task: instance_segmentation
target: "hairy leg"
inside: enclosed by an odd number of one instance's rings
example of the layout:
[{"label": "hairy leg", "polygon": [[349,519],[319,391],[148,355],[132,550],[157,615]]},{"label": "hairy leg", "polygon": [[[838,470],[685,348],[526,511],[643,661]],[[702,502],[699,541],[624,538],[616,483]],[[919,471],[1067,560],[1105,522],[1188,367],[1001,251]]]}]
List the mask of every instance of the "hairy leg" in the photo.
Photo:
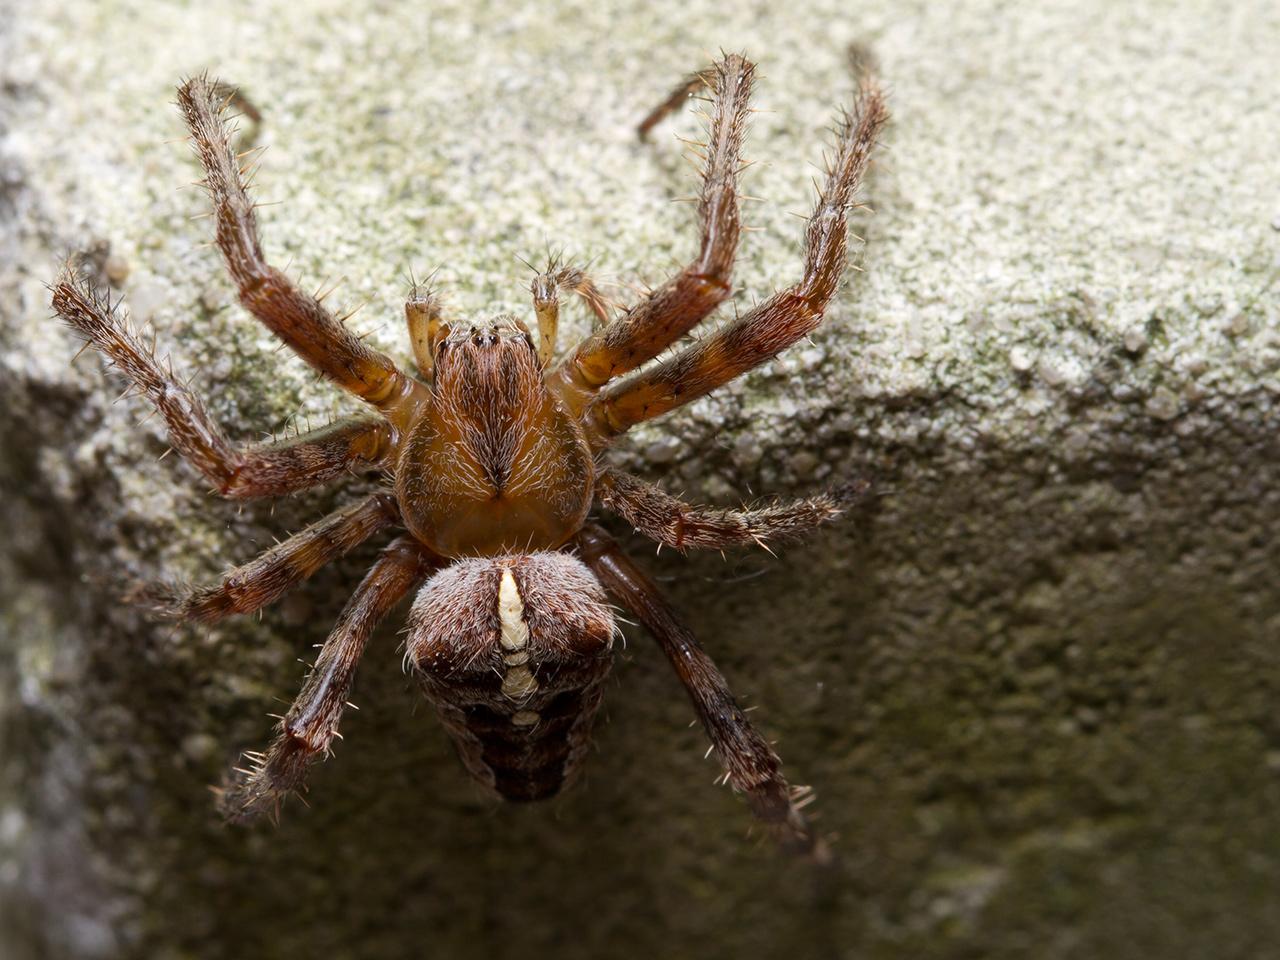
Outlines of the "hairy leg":
[{"label": "hairy leg", "polygon": [[546,369],[553,359],[557,336],[559,312],[559,295],[562,290],[579,295],[592,311],[601,328],[608,325],[610,319],[608,304],[591,280],[580,270],[571,266],[560,267],[554,263],[533,281],[531,289],[539,332],[538,356],[542,368]]},{"label": "hairy leg", "polygon": [[560,393],[569,398],[592,394],[602,384],[647,362],[691,329],[730,295],[730,278],[740,231],[737,179],[742,165],[740,157],[755,67],[741,56],[731,55],[697,76],[711,78],[714,94],[714,108],[703,159],[703,186],[699,204],[700,244],[698,256],[678,274],[608,326],[584,340],[558,367]]},{"label": "hairy leg", "polygon": [[660,543],[682,551],[692,547],[716,549],[753,544],[766,548],[768,543],[799,539],[821,524],[832,521],[869,493],[870,485],[862,480],[834,487],[819,495],[786,503],[774,503],[749,509],[735,510],[701,507],[684,503],[656,486],[624,472],[606,468],[596,480],[596,492],[600,504],[623,517],[640,533]]},{"label": "hairy leg", "polygon": [[723,327],[713,335],[664,362],[630,378],[610,384],[599,395],[588,411],[590,430],[601,444],[640,422],[651,419],[702,396],[778,354],[816,328],[839,283],[846,261],[846,215],[868,164],[874,144],[888,116],[881,91],[869,77],[863,81],[855,111],[842,122],[838,146],[806,232],[806,258],[801,282],[783,291]]},{"label": "hairy leg", "polygon": [[247,128],[238,130],[237,143],[241,146],[252,144],[257,140],[264,119],[260,110],[239,88],[214,78],[211,82],[211,93],[224,104],[224,109],[238,111],[240,117],[247,121]]},{"label": "hairy leg", "polygon": [[637,125],[636,132],[640,140],[646,140],[652,129],[673,113],[681,109],[692,95],[704,88],[713,88],[716,80],[715,68],[711,67],[691,74],[673,89],[667,98],[658,105]]},{"label": "hairy leg", "polygon": [[118,304],[112,304],[85,280],[67,269],[53,287],[52,305],[57,314],[86,338],[126,375],[135,389],[146,395],[164,419],[172,446],[207,477],[222,496],[239,499],[276,496],[316,486],[357,467],[377,465],[391,449],[391,425],[380,418],[350,418],[300,436],[275,443],[242,448],[233,445],[186,384],[156,358],[152,347],[131,330]]},{"label": "hairy leg", "polygon": [[772,829],[787,847],[823,863],[830,858],[829,850],[800,810],[809,791],[791,788],[780,772],[781,762],[774,750],[753,726],[735,700],[723,676],[653,583],[626,557],[616,543],[599,527],[587,526],[577,539],[584,559],[610,593],[643,624],[656,639],[678,674],[725,770],[727,782],[737,791],[744,793],[753,814]]},{"label": "hairy leg", "polygon": [[308,764],[327,755],[349,696],[357,664],[378,622],[441,561],[405,535],[389,544],[355,591],[323,647],[299,695],[279,725],[275,739],[265,754],[246,754],[251,766],[236,770],[237,778],[221,795],[220,807],[228,820],[247,821],[263,813],[277,814],[282,799],[302,786]]},{"label": "hairy leg", "polygon": [[399,522],[400,512],[392,494],[380,493],[333,513],[295,534],[250,562],[228,572],[219,584],[194,588],[162,583],[147,584],[135,592],[129,599],[148,605],[159,615],[175,619],[214,622],[229,616],[255,612],[272,603],[326,565],[340,558],[378,532]]},{"label": "hairy leg", "polygon": [[302,292],[281,272],[268,264],[261,250],[254,209],[222,115],[226,97],[219,94],[220,84],[202,76],[187,81],[178,91],[178,101],[206,176],[204,182],[213,205],[217,241],[229,272],[238,289],[241,303],[317,371],[395,419],[407,416],[413,395],[421,388],[399,371],[390,359],[366,346],[323,307],[316,297]]}]

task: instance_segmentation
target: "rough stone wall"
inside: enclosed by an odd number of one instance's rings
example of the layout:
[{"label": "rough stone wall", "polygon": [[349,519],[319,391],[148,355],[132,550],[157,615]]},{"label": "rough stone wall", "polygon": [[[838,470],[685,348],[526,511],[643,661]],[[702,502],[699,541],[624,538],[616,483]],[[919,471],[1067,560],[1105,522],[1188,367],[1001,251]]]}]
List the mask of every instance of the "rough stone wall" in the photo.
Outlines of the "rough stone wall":
[{"label": "rough stone wall", "polygon": [[[1272,2],[1023,4],[618,2],[354,4],[347,0],[199,4],[9,0],[0,25],[0,953],[27,958],[756,957],[1261,957],[1280,940],[1280,584],[1280,309],[1280,130],[1274,103],[1280,11]],[[763,67],[745,189],[756,197],[737,275],[743,304],[796,276],[798,225],[832,108],[848,93],[844,46],[869,41],[891,87],[895,119],[856,228],[868,241],[847,287],[814,339],[737,385],[635,435],[617,459],[698,500],[801,492],[854,472],[876,479],[874,508],[784,556],[646,557],[785,757],[793,779],[812,784],[843,865],[823,882],[749,838],[744,807],[722,788],[679,686],[646,636],[630,631],[586,783],[547,807],[502,808],[477,795],[400,669],[394,623],[369,651],[336,757],[313,773],[310,809],[294,803],[279,828],[224,829],[205,790],[241,748],[258,746],[372,552],[328,570],[264,616],[209,628],[158,628],[116,601],[125,582],[165,574],[207,579],[360,492],[360,482],[244,510],[213,500],[166,446],[139,400],[112,403],[122,386],[50,319],[44,286],[67,250],[93,249],[122,279],[121,290],[237,438],[348,409],[238,309],[208,240],[202,197],[170,96],[179,76],[207,68],[242,85],[266,113],[258,191],[268,251],[314,285],[331,276],[379,347],[408,360],[398,317],[405,271],[436,268],[460,314],[525,310],[526,259],[562,247],[620,288],[659,280],[692,249],[691,178],[672,133],[695,133],[687,115],[642,148],[630,126],[672,83],[718,48],[747,50]]]}]

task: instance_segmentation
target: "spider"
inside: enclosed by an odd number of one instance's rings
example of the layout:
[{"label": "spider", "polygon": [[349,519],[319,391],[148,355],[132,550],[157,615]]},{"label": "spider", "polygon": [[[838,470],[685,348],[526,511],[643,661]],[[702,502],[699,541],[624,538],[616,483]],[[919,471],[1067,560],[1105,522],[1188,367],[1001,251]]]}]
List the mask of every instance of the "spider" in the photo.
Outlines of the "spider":
[{"label": "spider", "polygon": [[[266,260],[225,111],[229,88],[205,76],[182,84],[177,101],[206,174],[217,242],[242,305],[324,377],[368,403],[373,411],[288,440],[243,447],[232,444],[195,395],[133,330],[122,310],[70,264],[51,288],[53,309],[147,396],[165,421],[171,444],[226,497],[239,500],[294,494],[362,468],[383,470],[390,486],[332,513],[208,586],[150,584],[146,599],[163,616],[205,622],[259,610],[371,537],[397,530],[350,598],[266,752],[248,752],[220,792],[221,811],[231,822],[276,813],[283,798],[302,788],[309,763],[328,755],[351,690],[356,666],[379,620],[413,591],[404,656],[473,778],[510,801],[530,801],[555,796],[580,770],[608,671],[616,628],[610,600],[636,617],[656,639],[689,695],[730,784],[788,847],[819,856],[825,846],[802,811],[809,791],[788,785],[778,756],[739,707],[721,673],[653,583],[589,515],[594,504],[618,514],[642,534],[678,550],[730,547],[793,538],[835,517],[869,491],[865,481],[847,483],[807,499],[737,511],[693,506],[607,464],[603,453],[630,428],[693,401],[766,361],[816,328],[840,280],[846,258],[846,217],[888,112],[871,74],[863,74],[854,110],[844,115],[807,230],[802,278],[694,344],[676,344],[731,296],[730,277],[740,232],[737,178],[755,66],[740,55],[728,55],[684,83],[639,126],[641,136],[704,85],[712,100],[701,172],[699,253],[677,274],[614,318],[591,280],[573,267],[554,265],[531,284],[537,336],[514,315],[467,323],[449,315],[433,292],[414,284],[404,308],[418,377],[370,347]],[[604,323],[560,359],[555,352],[560,296],[580,295]]]}]

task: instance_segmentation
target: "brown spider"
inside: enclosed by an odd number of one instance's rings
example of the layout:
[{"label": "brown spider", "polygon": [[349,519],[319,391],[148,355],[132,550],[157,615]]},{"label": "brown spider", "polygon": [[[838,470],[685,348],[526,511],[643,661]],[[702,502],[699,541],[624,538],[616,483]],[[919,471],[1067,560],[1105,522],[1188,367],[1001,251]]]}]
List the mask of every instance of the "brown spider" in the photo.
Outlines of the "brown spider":
[{"label": "brown spider", "polygon": [[205,77],[185,82],[177,98],[205,173],[220,248],[242,304],[317,371],[371,405],[377,415],[347,419],[287,441],[242,448],[231,444],[194,394],[153,356],[112,302],[69,267],[53,286],[52,306],[150,399],[167,423],[171,443],[228,498],[276,497],[319,485],[355,468],[380,468],[394,486],[325,517],[207,588],[152,587],[148,596],[166,615],[205,622],[259,610],[375,534],[400,527],[351,598],[269,748],[233,776],[220,801],[232,821],[276,811],[282,797],[302,786],[308,763],[329,753],[362,651],[380,619],[413,590],[405,662],[435,706],[470,775],[506,798],[525,802],[556,795],[580,769],[609,668],[615,625],[608,596],[639,619],[656,638],[684,685],[732,785],[787,844],[818,856],[824,848],[800,809],[802,796],[780,774],[780,759],[739,708],[719,671],[653,584],[587,516],[594,502],[623,516],[637,531],[674,548],[721,548],[796,536],[836,516],[868,487],[855,482],[807,500],[737,511],[692,507],[604,463],[602,452],[630,427],[674,410],[758,366],[815,329],[840,280],[846,257],[846,216],[887,113],[876,83],[864,74],[855,110],[846,116],[807,232],[804,277],[702,340],[644,368],[725,301],[740,230],[736,180],[754,70],[752,63],[732,54],[688,80],[641,124],[641,136],[704,83],[713,92],[699,213],[699,255],[681,272],[555,361],[559,293],[575,291],[607,322],[608,310],[592,283],[575,269],[553,268],[532,284],[539,339],[515,316],[465,324],[445,317],[436,298],[415,286],[404,308],[420,378],[407,375],[389,358],[371,349],[262,256],[254,211],[225,121],[226,88]]}]

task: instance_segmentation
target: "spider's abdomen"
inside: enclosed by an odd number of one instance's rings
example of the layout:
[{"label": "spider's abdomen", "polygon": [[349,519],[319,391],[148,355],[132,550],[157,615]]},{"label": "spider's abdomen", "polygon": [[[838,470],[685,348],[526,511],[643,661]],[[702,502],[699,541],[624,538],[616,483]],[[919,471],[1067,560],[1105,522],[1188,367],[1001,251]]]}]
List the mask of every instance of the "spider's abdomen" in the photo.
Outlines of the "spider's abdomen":
[{"label": "spider's abdomen", "polygon": [[564,553],[542,552],[459,561],[434,576],[420,591],[410,611],[406,661],[434,705],[471,776],[511,801],[530,801],[554,796],[575,776],[582,763],[610,664],[615,623],[598,580],[576,557]]},{"label": "spider's abdomen", "polygon": [[533,342],[516,319],[501,316],[487,324],[455,331],[437,347],[431,403],[408,431],[396,464],[396,491],[405,524],[416,538],[444,557],[489,556],[515,551],[555,550],[580,529],[591,503],[594,472],[590,449],[579,423],[566,414],[545,386]]}]

